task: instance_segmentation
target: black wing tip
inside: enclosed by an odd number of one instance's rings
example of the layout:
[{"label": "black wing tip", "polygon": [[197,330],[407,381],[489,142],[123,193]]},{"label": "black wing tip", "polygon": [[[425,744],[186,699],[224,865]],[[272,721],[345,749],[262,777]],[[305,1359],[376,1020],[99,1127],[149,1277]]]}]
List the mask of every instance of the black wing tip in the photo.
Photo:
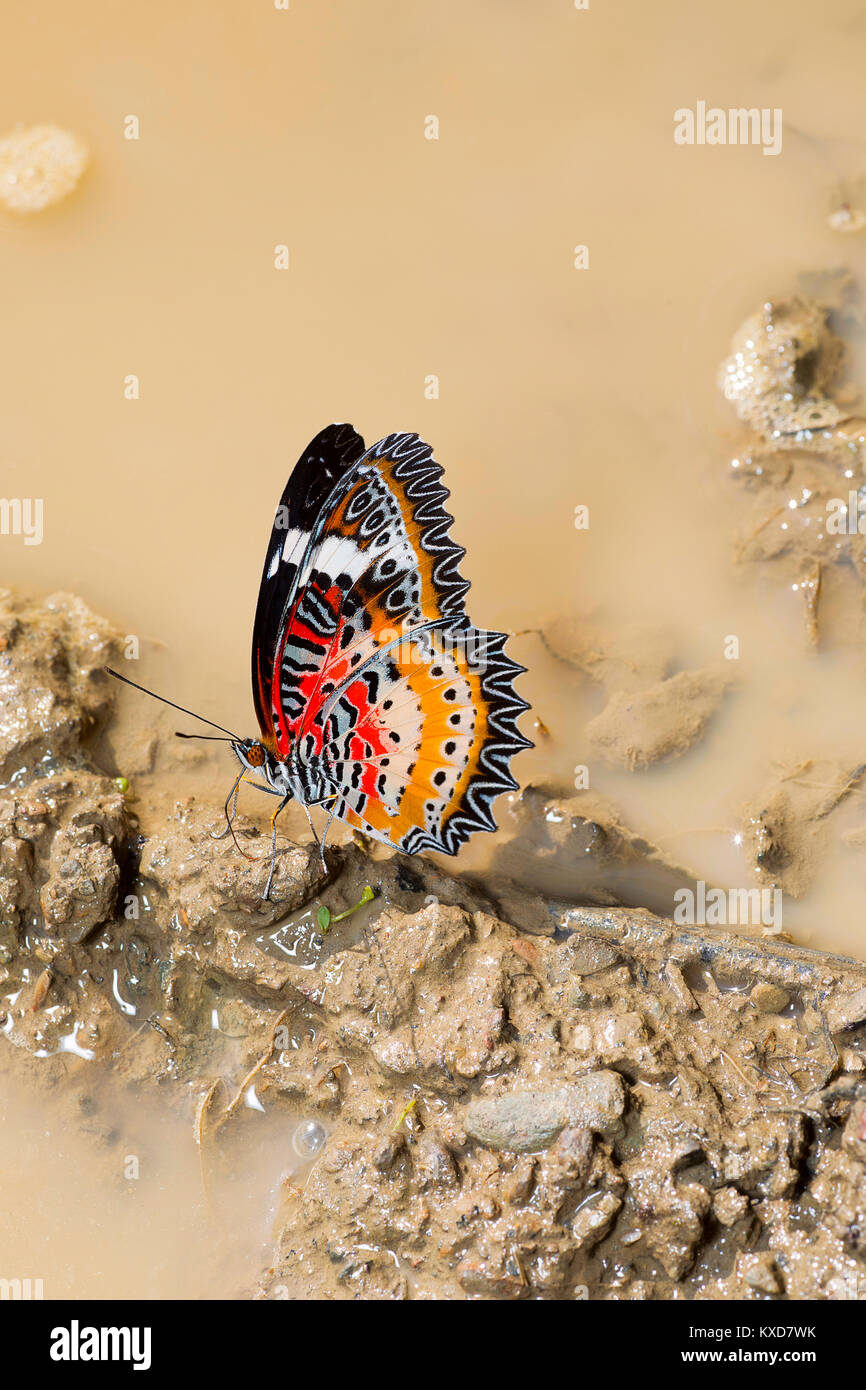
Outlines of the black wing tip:
[{"label": "black wing tip", "polygon": [[367,449],[362,437],[350,422],[332,422],[319,431],[311,440],[301,455],[301,461],[315,452],[326,451],[342,460],[351,456],[360,457]]}]

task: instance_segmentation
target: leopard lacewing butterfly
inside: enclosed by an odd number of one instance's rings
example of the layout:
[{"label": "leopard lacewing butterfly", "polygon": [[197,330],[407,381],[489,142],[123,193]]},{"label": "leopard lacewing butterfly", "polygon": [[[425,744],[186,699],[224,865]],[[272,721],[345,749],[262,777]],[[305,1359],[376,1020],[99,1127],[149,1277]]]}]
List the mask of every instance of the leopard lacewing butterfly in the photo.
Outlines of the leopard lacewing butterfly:
[{"label": "leopard lacewing butterfly", "polygon": [[496,830],[491,804],[500,793],[518,787],[510,771],[511,756],[532,744],[518,732],[517,719],[529,706],[514,690],[514,678],[525,669],[504,654],[505,634],[475,628],[464,609],[469,585],[458,570],[465,551],[449,537],[453,519],[443,506],[449,495],[430,447],[414,433],[393,433],[368,449],[351,425],[333,423],[314,437],[292,472],[278,506],[264,562],[252,640],[252,686],[260,737],[242,739],[223,730],[242,766],[227,806],[244,778],[281,799],[271,823],[293,798],[308,808],[317,805],[365,835],[412,855],[428,850],[454,855],[473,832]]}]

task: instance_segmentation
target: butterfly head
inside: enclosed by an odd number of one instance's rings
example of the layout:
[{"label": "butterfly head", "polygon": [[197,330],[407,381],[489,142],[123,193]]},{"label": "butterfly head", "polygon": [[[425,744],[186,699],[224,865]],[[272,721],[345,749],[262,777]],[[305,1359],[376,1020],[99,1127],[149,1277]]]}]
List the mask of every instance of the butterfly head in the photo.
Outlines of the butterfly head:
[{"label": "butterfly head", "polygon": [[232,748],[245,770],[265,778],[270,785],[274,786],[278,776],[278,763],[272,752],[259,739],[247,738],[247,739],[232,741]]}]

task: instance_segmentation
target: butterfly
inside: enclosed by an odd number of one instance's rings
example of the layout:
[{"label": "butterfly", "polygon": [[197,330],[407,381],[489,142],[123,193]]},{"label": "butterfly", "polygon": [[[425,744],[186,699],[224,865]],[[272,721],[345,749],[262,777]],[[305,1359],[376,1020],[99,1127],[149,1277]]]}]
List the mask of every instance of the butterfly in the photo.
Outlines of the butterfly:
[{"label": "butterfly", "polygon": [[454,855],[473,832],[496,830],[492,804],[501,793],[518,788],[509,766],[514,754],[533,745],[518,731],[517,718],[530,707],[514,690],[514,679],[526,669],[505,655],[506,634],[475,628],[464,609],[469,585],[458,569],[466,552],[449,537],[453,519],[443,506],[449,495],[430,447],[414,433],[393,433],[369,448],[350,424],[330,424],[309,443],[290,476],[277,507],[265,557],[252,636],[252,685],[259,737],[228,736],[241,768],[225,806],[230,831],[242,780],[280,799],[272,819],[272,863],[264,897],[269,896],[274,874],[277,817],[293,799],[308,808],[324,807],[329,818],[319,846],[323,864],[327,831],[334,819],[408,855],[431,851]]}]

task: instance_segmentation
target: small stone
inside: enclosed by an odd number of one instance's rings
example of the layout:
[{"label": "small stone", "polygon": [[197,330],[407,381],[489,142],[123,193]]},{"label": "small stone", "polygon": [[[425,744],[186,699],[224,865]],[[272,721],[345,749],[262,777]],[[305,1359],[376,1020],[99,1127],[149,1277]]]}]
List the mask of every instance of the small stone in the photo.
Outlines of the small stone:
[{"label": "small stone", "polygon": [[588,1128],[567,1128],[561,1132],[556,1142],[556,1147],[565,1159],[574,1165],[580,1175],[585,1176],[589,1169],[592,1157],[593,1147],[593,1134]]},{"label": "small stone", "polygon": [[417,1060],[412,1039],[408,1039],[395,1035],[387,1036],[383,1040],[377,1042],[372,1051],[375,1058],[382,1068],[401,1076],[409,1075],[417,1065]]},{"label": "small stone", "polygon": [[501,1192],[504,1203],[517,1204],[525,1201],[531,1192],[534,1181],[536,1161],[533,1157],[523,1156],[517,1160],[513,1169],[501,1178]]},{"label": "small stone", "polygon": [[844,1128],[842,1138],[842,1147],[847,1154],[862,1163],[866,1163],[866,1102],[857,1101],[852,1108]]},{"label": "small stone", "polygon": [[428,1131],[421,1134],[412,1148],[412,1161],[416,1177],[422,1184],[437,1183],[451,1185],[457,1181],[457,1172],[453,1157],[437,1134]]},{"label": "small stone", "polygon": [[691,1012],[697,1009],[696,1001],[687,984],[680,968],[674,960],[668,960],[664,970],[664,975],[676,1002],[678,1009],[683,1012]]},{"label": "small stone", "polygon": [[727,1186],[718,1190],[713,1196],[713,1215],[722,1226],[729,1228],[748,1213],[750,1206],[749,1198],[733,1186]]},{"label": "small stone", "polygon": [[596,1071],[576,1080],[569,1085],[545,1090],[513,1092],[496,1098],[473,1101],[465,1108],[464,1125],[467,1133],[485,1147],[516,1152],[529,1152],[547,1149],[563,1129],[585,1129],[604,1134],[616,1130],[625,1108],[625,1091],[621,1077],[613,1071]]},{"label": "small stone", "polygon": [[750,994],[751,1001],[761,1013],[779,1014],[790,1004],[790,996],[786,991],[777,985],[764,981],[755,985]]},{"label": "small stone", "polygon": [[24,839],[8,836],[0,844],[0,866],[14,873],[22,876],[32,871],[33,859],[33,850],[31,845]]},{"label": "small stone", "polygon": [[577,940],[569,953],[569,962],[571,970],[576,974],[582,976],[590,976],[607,969],[621,959],[619,952],[607,942],[590,937]]},{"label": "small stone", "polygon": [[606,1192],[598,1196],[594,1195],[585,1200],[574,1216],[572,1223],[572,1235],[580,1247],[595,1245],[608,1233],[617,1214],[622,1206],[622,1200],[612,1193]]},{"label": "small stone", "polygon": [[402,1134],[388,1134],[382,1138],[373,1151],[372,1162],[374,1168],[381,1173],[389,1172],[393,1166],[397,1156],[404,1144],[404,1140]]},{"label": "small stone", "polygon": [[636,1011],[618,1015],[611,1015],[599,1031],[600,1040],[606,1050],[613,1053],[622,1053],[637,1048],[647,1040],[647,1032],[644,1020]]},{"label": "small stone", "polygon": [[753,1290],[771,1295],[783,1292],[783,1281],[774,1257],[767,1251],[740,1255],[737,1262],[737,1272],[740,1280]]},{"label": "small stone", "polygon": [[847,1028],[852,1027],[866,1019],[866,985],[853,993],[837,1001],[827,1010],[826,1019],[827,1025],[833,1034]]}]

